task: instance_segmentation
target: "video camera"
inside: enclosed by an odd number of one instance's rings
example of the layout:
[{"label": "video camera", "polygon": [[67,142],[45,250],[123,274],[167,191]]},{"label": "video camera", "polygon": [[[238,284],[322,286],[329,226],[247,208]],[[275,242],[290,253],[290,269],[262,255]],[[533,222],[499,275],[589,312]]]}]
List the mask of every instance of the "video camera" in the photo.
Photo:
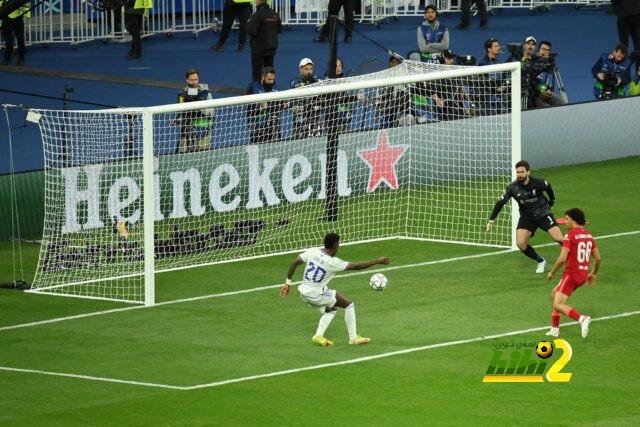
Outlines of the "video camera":
[{"label": "video camera", "polygon": [[450,49],[445,49],[440,55],[439,59],[441,64],[445,64],[445,58],[449,59],[453,59],[455,65],[471,66],[475,66],[477,64],[476,59],[473,55],[457,55],[453,53]]},{"label": "video camera", "polygon": [[[552,72],[555,66],[555,59],[557,56],[557,52],[549,52],[549,56],[533,55],[522,62],[522,75],[525,77],[535,76],[543,72]],[[524,56],[524,52],[522,44],[518,43],[508,43],[506,46],[508,51],[511,53],[512,57],[522,60]]]},{"label": "video camera", "polygon": [[459,65],[468,66],[473,66],[477,65],[477,61],[475,56],[471,55],[456,55],[456,60]]}]

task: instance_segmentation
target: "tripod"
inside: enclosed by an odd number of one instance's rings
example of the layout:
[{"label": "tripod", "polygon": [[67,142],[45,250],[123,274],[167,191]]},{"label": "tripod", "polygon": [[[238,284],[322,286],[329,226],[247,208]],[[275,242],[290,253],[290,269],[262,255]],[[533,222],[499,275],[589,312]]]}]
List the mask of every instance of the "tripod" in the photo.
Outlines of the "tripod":
[{"label": "tripod", "polygon": [[565,103],[568,103],[568,96],[564,85],[561,77],[560,72],[557,66],[554,66],[553,72],[554,86],[556,88],[556,84],[562,98]]}]

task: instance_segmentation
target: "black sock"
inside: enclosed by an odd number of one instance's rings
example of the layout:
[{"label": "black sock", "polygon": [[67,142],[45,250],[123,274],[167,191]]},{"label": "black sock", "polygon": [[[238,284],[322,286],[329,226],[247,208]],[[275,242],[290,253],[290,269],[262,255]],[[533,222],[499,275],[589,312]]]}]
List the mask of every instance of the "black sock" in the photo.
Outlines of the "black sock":
[{"label": "black sock", "polygon": [[542,262],[543,258],[539,256],[533,247],[529,245],[527,245],[526,249],[522,251],[524,255],[538,262]]}]

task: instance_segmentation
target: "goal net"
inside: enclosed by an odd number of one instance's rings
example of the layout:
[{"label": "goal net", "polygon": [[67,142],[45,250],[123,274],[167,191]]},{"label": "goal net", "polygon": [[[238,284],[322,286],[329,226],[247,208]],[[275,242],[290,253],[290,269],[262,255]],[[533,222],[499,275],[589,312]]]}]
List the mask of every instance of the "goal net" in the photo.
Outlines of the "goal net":
[{"label": "goal net", "polygon": [[457,67],[406,61],[395,67],[369,75],[322,81],[298,89],[214,100],[145,108],[90,111],[30,110],[29,120],[39,123],[45,151],[45,218],[42,243],[33,291],[150,304],[155,303],[155,273],[301,250],[318,245],[328,231],[340,232],[342,243],[405,238],[501,247],[514,246],[513,224],[518,214],[508,205],[490,233],[484,231],[489,214],[512,177],[513,166],[520,156],[520,87],[518,63],[480,67]]}]

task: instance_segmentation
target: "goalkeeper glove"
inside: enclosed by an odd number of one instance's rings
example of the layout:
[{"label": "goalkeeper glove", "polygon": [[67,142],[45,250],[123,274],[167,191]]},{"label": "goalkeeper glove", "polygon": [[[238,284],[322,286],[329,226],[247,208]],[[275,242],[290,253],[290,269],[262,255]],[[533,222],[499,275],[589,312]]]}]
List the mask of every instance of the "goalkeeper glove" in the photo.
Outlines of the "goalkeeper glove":
[{"label": "goalkeeper glove", "polygon": [[486,226],[486,232],[489,232],[491,229],[494,223],[494,220],[489,220]]}]

